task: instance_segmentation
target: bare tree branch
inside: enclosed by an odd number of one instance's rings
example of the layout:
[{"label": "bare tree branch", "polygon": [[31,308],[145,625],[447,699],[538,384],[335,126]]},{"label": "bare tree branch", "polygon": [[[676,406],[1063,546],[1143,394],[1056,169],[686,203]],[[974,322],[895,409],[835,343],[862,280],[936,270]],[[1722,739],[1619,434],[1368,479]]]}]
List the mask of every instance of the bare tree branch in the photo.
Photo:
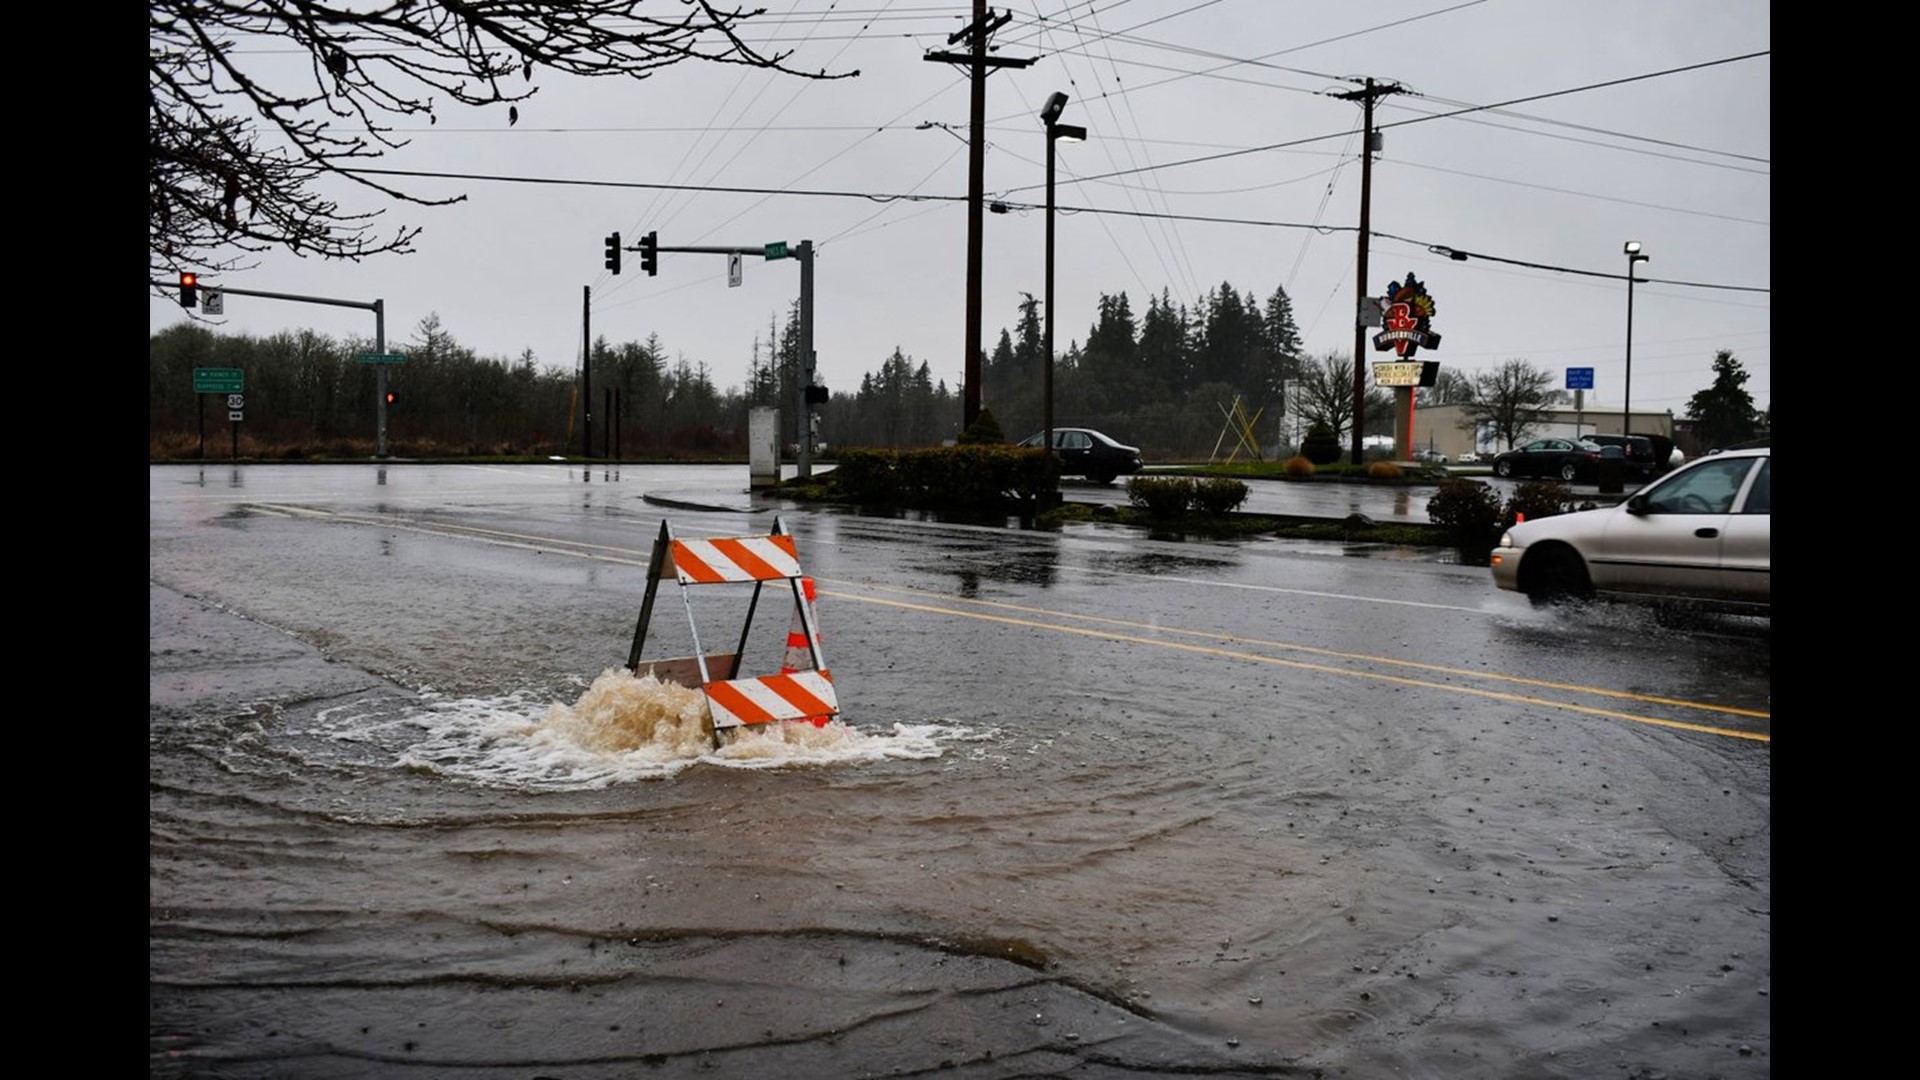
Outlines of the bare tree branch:
[{"label": "bare tree branch", "polygon": [[1472,398],[1463,404],[1463,429],[1474,430],[1483,425],[1491,430],[1496,440],[1503,441],[1509,451],[1546,419],[1548,406],[1555,397],[1552,373],[1536,367],[1526,359],[1508,359],[1496,368],[1476,372],[1472,380]]},{"label": "bare tree branch", "polygon": [[[395,121],[423,116],[436,123],[436,99],[470,107],[507,106],[510,125],[537,88],[531,83],[537,67],[579,76],[644,78],[683,59],[763,68],[807,78],[843,78],[859,73],[798,72],[786,65],[790,52],[761,55],[737,36],[742,23],[765,12],[724,7],[710,0],[574,0],[565,4],[520,0],[392,0],[372,5],[330,0],[150,0],[150,277],[169,281],[180,271],[236,270],[270,249],[353,262],[377,254],[411,252],[419,227],[377,228],[385,208],[349,209],[321,192],[322,181],[344,178],[374,201],[446,206],[465,197],[425,198],[350,170],[408,143],[395,134]],[[264,48],[278,45],[305,53],[304,77],[291,80],[260,59]]]}]

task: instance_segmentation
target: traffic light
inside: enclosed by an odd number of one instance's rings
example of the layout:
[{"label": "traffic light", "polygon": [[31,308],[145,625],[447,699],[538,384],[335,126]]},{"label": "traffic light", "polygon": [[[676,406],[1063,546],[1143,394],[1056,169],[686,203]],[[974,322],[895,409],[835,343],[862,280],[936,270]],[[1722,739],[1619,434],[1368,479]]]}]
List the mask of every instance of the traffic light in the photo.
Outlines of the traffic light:
[{"label": "traffic light", "polygon": [[657,276],[658,259],[657,232],[651,231],[642,238],[640,245],[642,269],[650,276]]},{"label": "traffic light", "polygon": [[397,392],[390,389],[385,394],[385,403],[390,406],[394,405],[397,401]]},{"label": "traffic light", "polygon": [[621,257],[620,234],[616,232],[609,235],[605,241],[605,256],[604,265],[607,270],[616,275],[621,272]]},{"label": "traffic light", "polygon": [[191,309],[197,307],[197,274],[190,272],[182,272],[179,277],[179,283],[180,291],[179,298],[181,307]]}]

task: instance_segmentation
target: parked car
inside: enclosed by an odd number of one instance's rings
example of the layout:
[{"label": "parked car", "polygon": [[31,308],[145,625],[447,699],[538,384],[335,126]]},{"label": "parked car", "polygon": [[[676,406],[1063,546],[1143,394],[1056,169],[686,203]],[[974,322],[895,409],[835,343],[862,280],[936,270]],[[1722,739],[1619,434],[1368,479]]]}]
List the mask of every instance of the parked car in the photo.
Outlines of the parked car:
[{"label": "parked car", "polygon": [[1491,554],[1492,577],[1498,588],[1522,592],[1538,604],[1592,596],[1650,602],[1683,602],[1699,608],[1765,615],[1770,613],[1770,449],[1760,448],[1709,455],[1687,463],[1614,506],[1534,519],[1509,528]]},{"label": "parked car", "polygon": [[1622,449],[1629,471],[1638,477],[1642,483],[1653,478],[1656,466],[1657,457],[1653,441],[1646,436],[1632,435],[1595,434],[1583,436],[1584,440],[1602,446],[1617,446]]},{"label": "parked car", "polygon": [[1433,449],[1421,448],[1414,451],[1412,457],[1415,462],[1435,464],[1446,464],[1450,461],[1446,454]]},{"label": "parked car", "polygon": [[[1144,467],[1138,448],[1121,443],[1096,430],[1080,428],[1056,428],[1052,431],[1054,449],[1062,461],[1062,475],[1084,476],[1095,483],[1110,484],[1117,476],[1137,473]],[[1040,448],[1044,443],[1044,432],[1037,432],[1017,445],[1027,448]]]},{"label": "parked car", "polygon": [[1492,462],[1493,473],[1500,477],[1547,477],[1569,482],[1592,477],[1600,454],[1600,445],[1584,440],[1578,441],[1558,438],[1535,439],[1521,447],[1495,455]]},{"label": "parked car", "polygon": [[1472,451],[1462,452],[1458,459],[1458,463],[1463,464],[1475,464],[1481,461],[1480,455]]}]

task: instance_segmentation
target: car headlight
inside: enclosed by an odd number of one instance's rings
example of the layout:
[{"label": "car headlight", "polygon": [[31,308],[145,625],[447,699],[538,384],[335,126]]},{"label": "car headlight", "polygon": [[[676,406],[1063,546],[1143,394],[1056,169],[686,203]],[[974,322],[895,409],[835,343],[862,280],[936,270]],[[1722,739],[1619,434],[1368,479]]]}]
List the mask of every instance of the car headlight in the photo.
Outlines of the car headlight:
[{"label": "car headlight", "polygon": [[1511,532],[1503,531],[1496,546],[1502,549],[1509,549],[1515,547]]}]

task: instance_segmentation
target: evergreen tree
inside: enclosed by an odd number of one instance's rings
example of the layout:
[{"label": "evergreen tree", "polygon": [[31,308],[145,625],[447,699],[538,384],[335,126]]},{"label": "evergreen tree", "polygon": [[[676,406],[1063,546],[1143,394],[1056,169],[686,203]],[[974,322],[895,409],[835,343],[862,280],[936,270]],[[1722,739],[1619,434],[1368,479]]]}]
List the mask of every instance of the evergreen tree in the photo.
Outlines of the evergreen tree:
[{"label": "evergreen tree", "polygon": [[1744,387],[1749,376],[1730,350],[1719,350],[1712,364],[1714,383],[1690,397],[1688,408],[1703,447],[1726,447],[1752,438],[1758,420],[1751,395]]}]

